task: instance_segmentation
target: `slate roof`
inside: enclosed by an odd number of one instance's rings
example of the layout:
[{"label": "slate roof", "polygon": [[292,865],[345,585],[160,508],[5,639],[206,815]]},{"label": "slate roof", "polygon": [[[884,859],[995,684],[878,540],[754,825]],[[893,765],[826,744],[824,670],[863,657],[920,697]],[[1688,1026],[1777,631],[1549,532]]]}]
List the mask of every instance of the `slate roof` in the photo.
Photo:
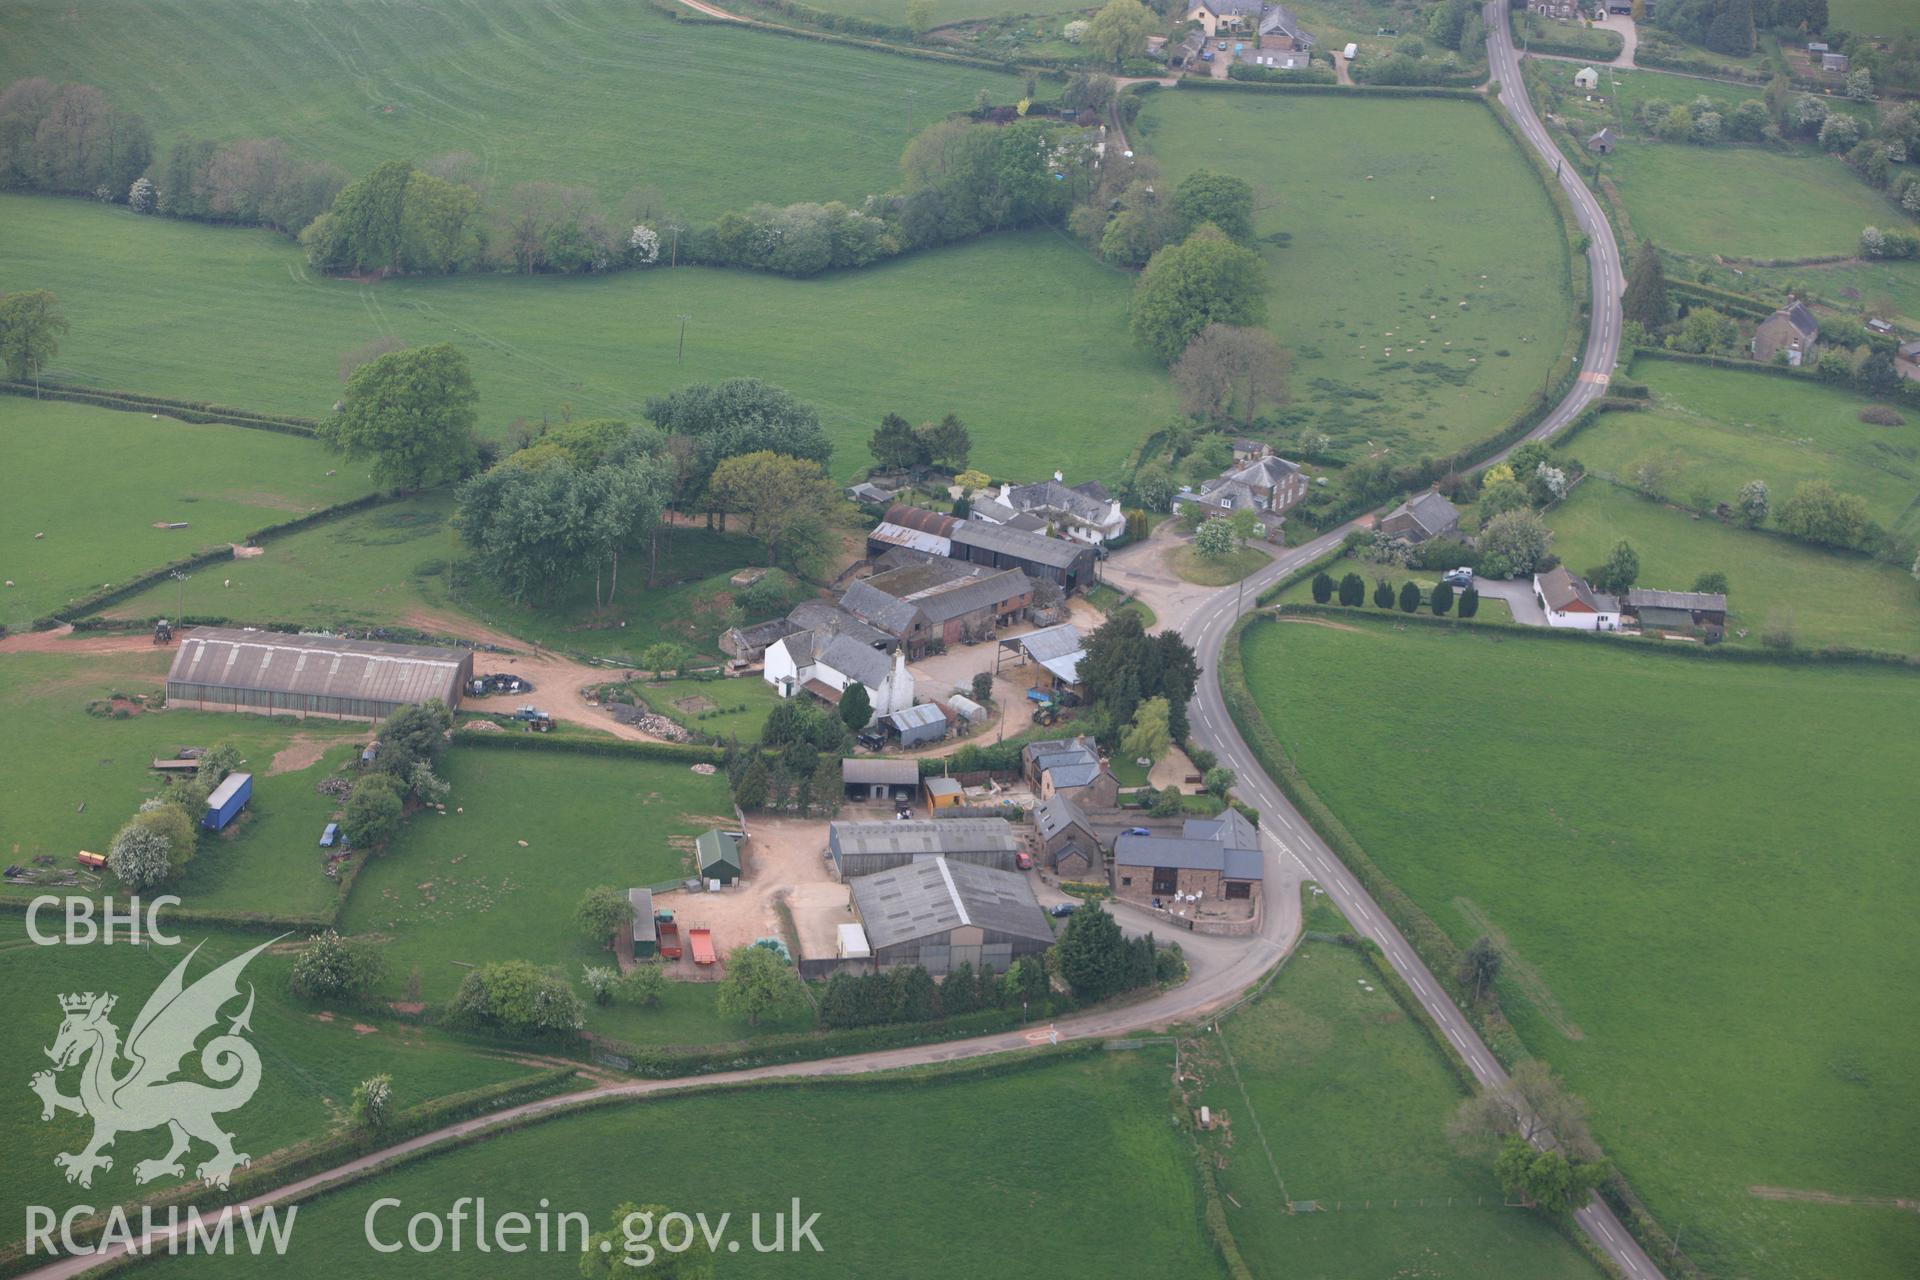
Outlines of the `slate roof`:
[{"label": "slate roof", "polygon": [[1053,934],[1025,875],[934,856],[851,881],[854,900],[872,946],[879,949],[945,933],[970,924],[997,933],[1050,943]]},{"label": "slate roof", "polygon": [[1588,138],[1587,145],[1591,147],[1597,144],[1612,146],[1616,144],[1617,137],[1610,127],[1604,127]]},{"label": "slate roof", "polygon": [[834,605],[819,601],[808,601],[797,606],[788,613],[788,619],[806,631],[845,635],[862,644],[869,646],[891,646],[895,638]]},{"label": "slate roof", "polygon": [[1226,479],[1255,488],[1275,488],[1284,484],[1300,471],[1299,465],[1273,455],[1253,459],[1227,473]]},{"label": "slate roof", "polygon": [[1187,819],[1180,836],[1156,836],[1120,835],[1114,842],[1114,865],[1220,871],[1227,878],[1239,880],[1262,880],[1264,865],[1257,832],[1239,812],[1229,809],[1217,819]]},{"label": "slate roof", "polygon": [[970,521],[957,526],[950,534],[952,543],[984,549],[1051,568],[1069,569],[1089,551],[1084,545],[1004,526],[995,526],[984,522]]},{"label": "slate roof", "polygon": [[1082,739],[1054,739],[1027,743],[1023,749],[1023,756],[1034,764],[1037,769],[1044,771],[1069,765],[1090,764],[1097,770],[1099,759],[1097,752]]},{"label": "slate roof", "polygon": [[1009,493],[1009,504],[1018,511],[1055,510],[1068,513],[1090,523],[1104,522],[1110,514],[1111,501],[1101,501],[1053,479],[1014,487]]},{"label": "slate roof", "polygon": [[1049,840],[1070,826],[1077,824],[1090,831],[1091,827],[1084,814],[1070,798],[1064,795],[1057,794],[1037,804],[1033,811],[1036,827],[1043,841]]},{"label": "slate roof", "polygon": [[969,509],[970,518],[996,524],[1005,524],[1018,514],[1014,508],[996,498],[983,497],[972,502]]},{"label": "slate roof", "polygon": [[1608,611],[1605,602],[1608,598],[1596,593],[1584,579],[1572,574],[1563,566],[1557,566],[1553,570],[1537,576],[1536,580],[1546,608],[1556,611],[1565,611],[1577,604],[1595,612]]},{"label": "slate roof", "polygon": [[1628,590],[1624,599],[1630,609],[1655,608],[1705,612],[1724,612],[1726,608],[1726,595],[1718,593],[1683,592],[1636,588]]},{"label": "slate roof", "polygon": [[1818,322],[1805,305],[1797,299],[1774,314],[1787,320],[1792,327],[1806,338],[1812,339],[1818,336]]},{"label": "slate roof", "polygon": [[[954,818],[898,821],[836,821],[829,824],[837,847],[846,855],[871,854],[899,854],[921,857],[950,853],[989,852],[1015,853],[1019,845],[1007,820],[999,818]],[[918,768],[912,760],[906,764]]]},{"label": "slate roof", "polygon": [[917,785],[919,781],[918,763],[910,759],[860,758],[843,758],[842,767],[843,783],[895,785]]},{"label": "slate roof", "polygon": [[852,680],[857,680],[870,690],[878,688],[892,673],[892,657],[845,634],[834,634],[816,654],[815,662],[829,667]]},{"label": "slate roof", "polygon": [[1451,502],[1434,490],[1429,490],[1402,503],[1387,515],[1388,519],[1407,514],[1430,538],[1457,526],[1460,513]]},{"label": "slate roof", "polygon": [[875,587],[868,580],[859,580],[850,584],[841,598],[842,608],[878,629],[896,637],[902,636],[912,628],[920,614],[916,606]]},{"label": "slate roof", "polygon": [[458,701],[460,676],[471,655],[467,650],[227,628],[197,627],[183,639],[171,665],[167,681],[225,689],[270,691],[398,704],[422,703],[435,698],[451,707]]},{"label": "slate roof", "polygon": [[743,647],[763,648],[778,640],[802,630],[801,625],[789,618],[778,618],[749,626],[734,629],[739,641]]}]

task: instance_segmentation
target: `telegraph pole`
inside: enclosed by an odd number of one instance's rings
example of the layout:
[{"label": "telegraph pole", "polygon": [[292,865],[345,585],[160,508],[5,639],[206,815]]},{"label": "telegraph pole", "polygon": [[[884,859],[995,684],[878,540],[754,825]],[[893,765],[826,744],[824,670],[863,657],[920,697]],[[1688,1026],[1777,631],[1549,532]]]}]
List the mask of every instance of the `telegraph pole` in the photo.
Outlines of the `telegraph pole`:
[{"label": "telegraph pole", "polygon": [[682,313],[678,317],[680,323],[678,347],[676,357],[676,364],[683,364],[686,327],[691,318],[690,314]]}]

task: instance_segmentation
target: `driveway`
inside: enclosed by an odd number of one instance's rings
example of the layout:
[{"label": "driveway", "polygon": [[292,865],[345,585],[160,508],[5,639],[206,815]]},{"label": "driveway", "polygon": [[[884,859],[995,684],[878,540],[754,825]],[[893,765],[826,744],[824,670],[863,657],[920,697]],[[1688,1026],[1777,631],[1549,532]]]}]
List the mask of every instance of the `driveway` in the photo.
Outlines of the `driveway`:
[{"label": "driveway", "polygon": [[1473,585],[1483,599],[1498,599],[1506,602],[1515,622],[1526,625],[1547,626],[1545,613],[1533,591],[1531,580],[1489,580],[1476,577]]},{"label": "driveway", "polygon": [[1176,519],[1162,520],[1150,537],[1113,553],[1101,566],[1100,579],[1124,593],[1138,596],[1154,613],[1156,620],[1153,630],[1179,629],[1198,607],[1221,589],[1194,584],[1181,578],[1170,566],[1169,555],[1188,540]]}]

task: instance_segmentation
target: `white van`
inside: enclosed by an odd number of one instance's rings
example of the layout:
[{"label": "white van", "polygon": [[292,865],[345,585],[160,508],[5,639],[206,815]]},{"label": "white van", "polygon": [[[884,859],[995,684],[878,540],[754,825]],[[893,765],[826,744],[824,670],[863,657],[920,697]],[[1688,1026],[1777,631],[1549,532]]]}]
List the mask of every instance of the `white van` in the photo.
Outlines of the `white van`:
[{"label": "white van", "polygon": [[1349,63],[1354,60],[1357,55],[1357,43],[1350,43],[1344,47],[1342,55],[1343,59]]}]

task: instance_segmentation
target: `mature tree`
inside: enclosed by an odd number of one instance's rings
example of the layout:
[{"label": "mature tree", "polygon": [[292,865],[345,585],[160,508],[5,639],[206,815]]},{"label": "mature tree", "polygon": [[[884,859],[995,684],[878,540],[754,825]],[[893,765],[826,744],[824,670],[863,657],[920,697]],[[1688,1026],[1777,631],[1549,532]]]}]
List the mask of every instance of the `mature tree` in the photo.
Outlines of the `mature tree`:
[{"label": "mature tree", "polygon": [[1188,343],[1211,323],[1247,327],[1263,323],[1266,317],[1266,293],[1258,256],[1230,239],[1216,228],[1204,225],[1180,243],[1156,251],[1136,285],[1130,307],[1130,328],[1136,339],[1170,364],[1186,349]]},{"label": "mature tree", "polygon": [[1736,502],[1736,507],[1744,523],[1750,528],[1757,527],[1767,521],[1771,508],[1769,487],[1765,481],[1756,479],[1748,482],[1740,489]]},{"label": "mature tree", "polygon": [[239,750],[230,744],[218,744],[201,756],[195,771],[195,778],[204,787],[210,791],[245,762]]},{"label": "mature tree", "polygon": [[1530,575],[1548,552],[1551,533],[1537,514],[1529,510],[1506,512],[1494,518],[1482,529],[1480,547],[1483,555],[1498,555],[1512,573]]},{"label": "mature tree", "polygon": [[1193,540],[1194,551],[1203,558],[1216,561],[1224,560],[1236,550],[1238,540],[1233,526],[1229,520],[1216,516],[1205,519],[1196,531]]},{"label": "mature tree", "polygon": [[1641,240],[1636,247],[1628,271],[1628,280],[1622,302],[1623,320],[1638,323],[1650,333],[1655,333],[1671,321],[1673,312],[1661,258],[1657,249],[1650,240]]},{"label": "mature tree", "polygon": [[1455,591],[1451,584],[1444,581],[1436,585],[1432,593],[1430,604],[1432,612],[1437,616],[1443,616],[1449,612],[1454,603]]},{"label": "mature tree", "polygon": [[972,677],[970,689],[972,699],[983,706],[989,705],[993,700],[993,678],[991,673],[982,671]]},{"label": "mature tree", "polygon": [[965,470],[971,450],[970,434],[957,415],[949,413],[937,422],[924,424],[915,430],[915,434],[927,459],[933,463],[959,472]]},{"label": "mature tree", "polygon": [[1403,585],[1398,595],[1398,605],[1402,612],[1411,614],[1418,610],[1422,602],[1423,594],[1418,585],[1411,581],[1407,581]]},{"label": "mature tree", "polygon": [[408,270],[433,273],[450,273],[472,266],[482,258],[485,248],[480,195],[471,187],[422,172],[415,172],[405,189],[402,206],[401,261]]},{"label": "mature tree", "polygon": [[1096,58],[1118,65],[1127,58],[1144,54],[1147,39],[1161,25],[1154,14],[1137,0],[1108,0],[1107,4],[1091,19],[1082,41]]},{"label": "mature tree", "polygon": [[455,521],[465,541],[479,552],[494,582],[514,599],[551,601],[557,592],[576,580],[590,557],[597,566],[602,531],[589,504],[589,486],[581,482],[582,473],[564,465],[533,465],[517,456],[465,482],[458,491]]},{"label": "mature tree", "polygon": [[577,904],[574,915],[574,923],[577,930],[585,939],[607,949],[613,949],[618,934],[633,929],[634,917],[631,903],[625,892],[608,885],[600,885],[589,889]]},{"label": "mature tree", "polygon": [[1704,571],[1697,576],[1691,588],[1694,592],[1704,593],[1727,594],[1729,590],[1728,576],[1722,571]]},{"label": "mature tree", "polygon": [[410,161],[393,159],[378,166],[371,173],[341,190],[326,218],[316,221],[303,236],[313,265],[328,272],[358,272],[400,268],[405,240],[405,194],[415,172]]},{"label": "mature tree", "polygon": [[650,1280],[712,1280],[715,1271],[711,1249],[699,1232],[694,1232],[685,1251],[671,1252],[659,1247],[658,1224],[672,1212],[666,1205],[625,1202],[613,1211],[609,1227],[586,1238],[577,1268],[582,1280],[623,1280],[643,1268]]},{"label": "mature tree", "polygon": [[857,734],[864,730],[873,718],[873,709],[870,695],[864,685],[857,681],[846,686],[837,708],[839,717],[849,730]]},{"label": "mature tree", "polygon": [[1104,112],[1112,105],[1117,93],[1117,84],[1112,76],[1096,72],[1079,71],[1070,75],[1062,94],[1063,104],[1076,110]]},{"label": "mature tree", "polygon": [[745,1017],[750,1025],[758,1026],[763,1016],[784,1012],[803,1004],[805,997],[799,979],[790,966],[770,949],[754,946],[734,948],[727,957],[725,974],[717,989],[717,1006],[722,1016]]},{"label": "mature tree", "polygon": [[676,482],[676,510],[687,510],[681,501],[697,498],[717,465],[723,458],[763,450],[826,464],[833,453],[816,410],[782,388],[753,378],[731,378],[716,384],[691,384],[669,394],[648,398],[644,414],[668,438],[683,437],[692,443],[683,478]]},{"label": "mature tree", "polygon": [[1250,424],[1261,409],[1285,401],[1290,357],[1267,330],[1213,323],[1194,336],[1172,366],[1171,373],[1184,410],[1194,416],[1220,422],[1237,416],[1243,424]]},{"label": "mature tree", "polygon": [[1529,1059],[1516,1066],[1506,1081],[1462,1101],[1449,1125],[1449,1135],[1461,1150],[1470,1154],[1492,1154],[1510,1134],[1530,1143],[1549,1134],[1578,1158],[1587,1159],[1598,1154],[1586,1126],[1587,1108],[1585,1102],[1567,1089],[1563,1080],[1541,1059]]},{"label": "mature tree", "polygon": [[1457,973],[1460,984],[1474,1001],[1482,1000],[1491,992],[1501,967],[1502,954],[1493,944],[1490,937],[1482,935],[1461,956]]},{"label": "mature tree", "polygon": [[368,994],[384,975],[385,963],[377,949],[366,942],[345,938],[330,928],[316,936],[296,954],[289,976],[289,991],[297,997],[317,1001],[328,1001]]},{"label": "mature tree", "polygon": [[768,802],[770,789],[770,780],[765,763],[760,753],[756,751],[752,754],[734,782],[733,797],[736,804],[744,811],[758,811],[765,808]]},{"label": "mature tree", "polygon": [[1504,1140],[1494,1165],[1495,1173],[1507,1194],[1555,1214],[1570,1213],[1585,1203],[1591,1190],[1606,1176],[1607,1166],[1600,1162],[1573,1163],[1559,1150],[1538,1150],[1517,1135]]},{"label": "mature tree", "polygon": [[60,336],[68,333],[70,326],[52,292],[42,289],[0,295],[0,361],[4,362],[9,377],[16,381],[37,380],[45,366],[58,353]]},{"label": "mature tree", "polygon": [[820,755],[808,785],[808,807],[822,816],[831,817],[841,805],[844,795],[844,786],[840,762],[838,758],[828,755]]},{"label": "mature tree", "polygon": [[1096,902],[1084,903],[1070,918],[1065,931],[1053,949],[1053,967],[1078,999],[1088,1002],[1102,1000],[1125,989],[1127,980],[1126,943],[1117,921]]},{"label": "mature tree", "polygon": [[1164,754],[1172,743],[1168,725],[1170,713],[1168,701],[1165,697],[1152,697],[1140,704],[1122,739],[1121,751],[1129,759],[1146,759],[1157,762]]},{"label": "mature tree", "polygon": [[163,882],[172,875],[171,843],[167,836],[136,819],[125,824],[113,839],[108,852],[108,866],[124,889],[138,893]]},{"label": "mature tree", "polygon": [[418,763],[437,764],[446,749],[452,725],[452,717],[447,707],[436,698],[423,703],[410,705],[396,712],[381,723],[377,736],[380,745],[376,767],[398,778],[410,778]]},{"label": "mature tree", "polygon": [[1486,521],[1506,512],[1528,508],[1532,500],[1528,487],[1511,475],[1483,482],[1480,494],[1481,518]]},{"label": "mature tree", "polygon": [[897,413],[887,413],[868,441],[869,451],[882,467],[902,469],[925,464],[929,459],[923,442],[910,423]]},{"label": "mature tree", "polygon": [[1104,709],[1115,729],[1130,722],[1140,704],[1146,699],[1164,696],[1169,706],[1169,732],[1175,741],[1183,740],[1187,734],[1186,706],[1198,681],[1199,668],[1195,654],[1178,633],[1168,630],[1149,638],[1137,612],[1130,610],[1113,615],[1089,637],[1078,671],[1088,702]]},{"label": "mature tree", "polygon": [[1174,191],[1172,204],[1177,220],[1175,238],[1184,238],[1203,225],[1211,223],[1232,240],[1246,245],[1253,240],[1254,191],[1242,178],[1200,169],[1181,181]]},{"label": "mature tree", "polygon": [[379,1073],[364,1080],[355,1087],[350,1104],[350,1118],[355,1127],[368,1132],[378,1133],[387,1129],[394,1118],[395,1106],[392,1078],[389,1073]]},{"label": "mature tree", "polygon": [[1326,605],[1333,597],[1335,590],[1335,583],[1331,576],[1324,571],[1320,571],[1314,576],[1311,586],[1312,597],[1317,604]]},{"label": "mature tree", "polygon": [[1365,588],[1364,581],[1359,574],[1350,571],[1343,576],[1338,586],[1338,596],[1340,604],[1349,607],[1361,606],[1365,599]]},{"label": "mature tree", "polygon": [[350,844],[358,849],[371,849],[383,844],[399,830],[404,814],[404,805],[397,787],[383,774],[372,774],[358,781],[346,804],[340,826]]},{"label": "mature tree", "polygon": [[341,410],[322,422],[318,433],[325,444],[351,458],[370,460],[376,478],[401,488],[416,489],[459,476],[471,467],[476,453],[472,436],[477,398],[466,356],[450,344],[386,353],[357,370],[350,379]]},{"label": "mature tree", "polygon": [[1869,526],[1868,510],[1864,498],[1835,490],[1828,481],[1815,479],[1801,483],[1779,509],[1775,524],[1785,534],[1809,542],[1843,548],[1859,548],[1865,540]]},{"label": "mature tree", "polygon": [[1632,587],[1638,576],[1640,564],[1638,554],[1627,540],[1619,540],[1611,549],[1604,564],[1589,575],[1589,580],[1602,591],[1614,595],[1622,594]]},{"label": "mature tree", "polygon": [[762,542],[770,566],[783,548],[799,556],[810,552],[823,531],[834,492],[818,462],[763,450],[727,458],[716,467],[709,485],[712,502],[720,510],[745,515],[748,533]]},{"label": "mature tree", "polygon": [[939,991],[924,966],[916,964],[895,969],[892,975],[891,1008],[891,1019],[901,1021],[927,1021],[940,1015]]},{"label": "mature tree", "polygon": [[943,1015],[949,1017],[971,1013],[980,1007],[979,980],[971,963],[963,961],[951,969],[940,984],[940,999]]},{"label": "mature tree", "polygon": [[1470,585],[1461,591],[1458,603],[1458,617],[1465,619],[1474,617],[1477,613],[1480,597],[1476,587]]},{"label": "mature tree", "polygon": [[1385,610],[1390,610],[1395,606],[1396,595],[1389,581],[1384,577],[1377,580],[1372,598],[1375,607]]},{"label": "mature tree", "polygon": [[1184,795],[1177,786],[1170,785],[1153,793],[1153,798],[1148,809],[1149,815],[1153,817],[1171,817],[1180,814],[1184,807]]},{"label": "mature tree", "polygon": [[1205,790],[1218,798],[1224,799],[1236,780],[1235,772],[1225,766],[1216,765],[1205,772],[1203,782]]},{"label": "mature tree", "polygon": [[486,1029],[511,1036],[530,1037],[558,1036],[568,1038],[578,1034],[585,1012],[566,978],[520,959],[481,965],[467,972],[447,1009],[448,1020],[456,1026]]}]

